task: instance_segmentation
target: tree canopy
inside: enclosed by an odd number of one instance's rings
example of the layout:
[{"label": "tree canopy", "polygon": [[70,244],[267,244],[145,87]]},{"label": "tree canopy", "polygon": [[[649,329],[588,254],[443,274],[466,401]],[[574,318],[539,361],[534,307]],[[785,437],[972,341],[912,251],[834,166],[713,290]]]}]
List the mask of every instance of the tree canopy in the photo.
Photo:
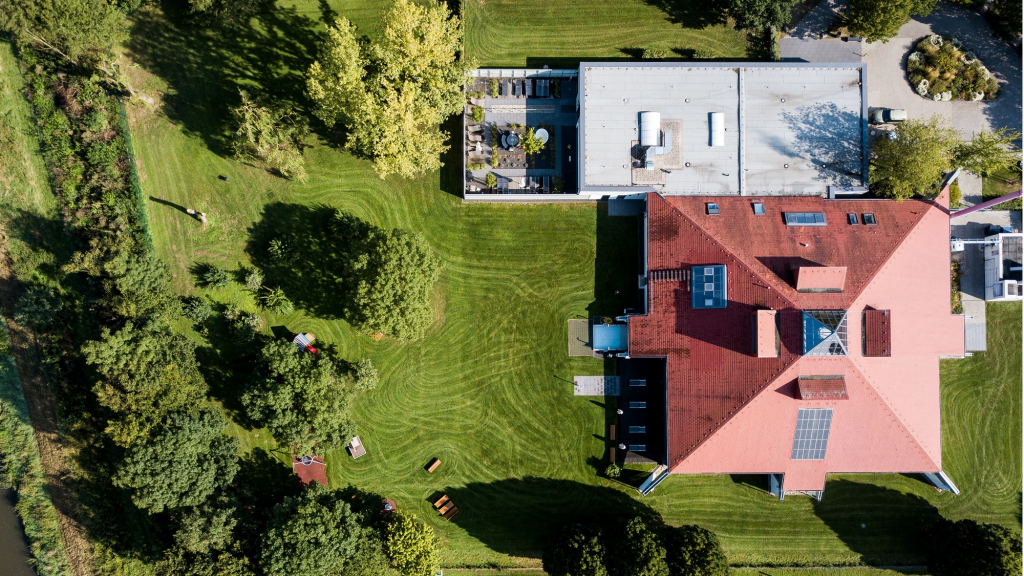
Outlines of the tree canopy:
[{"label": "tree canopy", "polygon": [[970,142],[960,142],[953,150],[954,160],[957,166],[978,175],[986,175],[1002,169],[1007,169],[1012,167],[1021,159],[1020,150],[1014,147],[1013,142],[1021,137],[1020,133],[1004,128],[1000,128],[994,131],[990,131],[986,129],[974,134]]},{"label": "tree canopy", "polygon": [[937,4],[937,0],[851,0],[846,16],[846,24],[852,35],[862,37],[870,42],[877,41],[886,42],[897,34],[902,26],[907,23],[912,15],[921,16],[928,16]]},{"label": "tree canopy", "polygon": [[166,265],[150,250],[140,252],[129,250],[116,251],[104,264],[103,268],[108,277],[104,282],[109,294],[110,305],[117,314],[131,318],[140,319],[149,317],[167,319],[180,311],[180,301],[169,291],[169,277]]},{"label": "tree canopy", "polygon": [[433,321],[431,298],[434,286],[440,274],[441,264],[440,258],[431,250],[422,236],[399,230],[379,230],[374,233],[369,253],[359,264],[361,277],[354,300],[364,321],[363,327],[373,332],[379,332],[403,340],[420,338]]},{"label": "tree canopy", "polygon": [[243,395],[242,401],[250,418],[268,427],[277,441],[301,454],[310,454],[315,444],[328,449],[342,446],[349,441],[354,432],[354,426],[349,418],[349,407],[352,395],[335,361],[324,351],[314,354],[298,350],[293,343],[282,340],[273,340],[264,345],[257,376],[253,384]]},{"label": "tree canopy", "polygon": [[609,555],[609,571],[612,576],[669,576],[669,569],[666,559],[666,550],[660,542],[657,533],[652,530],[643,519],[636,517],[629,520],[616,541],[613,549]]},{"label": "tree canopy", "polygon": [[727,576],[730,572],[727,559],[716,535],[712,532],[695,525],[686,525],[678,527],[668,527],[663,530],[662,541],[666,549],[666,558],[670,575],[675,576]]},{"label": "tree canopy", "polygon": [[791,17],[791,8],[798,0],[728,0],[727,7],[728,13],[735,21],[736,27],[751,30],[762,30],[773,26],[781,28],[789,24]]},{"label": "tree canopy", "polygon": [[229,485],[238,469],[237,456],[239,440],[223,435],[226,422],[220,412],[210,407],[190,412],[183,411],[171,414],[161,428],[146,440],[132,447],[118,467],[113,480],[114,485],[133,489],[132,500],[136,505],[152,512],[160,512],[165,509],[202,504],[215,490]]},{"label": "tree canopy", "polygon": [[909,120],[900,124],[894,132],[894,138],[881,138],[874,144],[870,168],[870,186],[881,195],[900,200],[910,198],[917,195],[932,196],[938,192],[936,186],[950,168],[953,157],[952,151],[959,140],[955,132],[937,116],[927,121]]},{"label": "tree canopy", "polygon": [[231,111],[238,125],[235,135],[235,153],[240,158],[257,160],[264,163],[267,168],[287,178],[305,179],[306,174],[302,151],[304,140],[308,134],[308,128],[304,118],[282,106],[273,106],[253,98],[245,90],[240,91],[241,104]]},{"label": "tree canopy", "polygon": [[381,38],[372,42],[360,41],[354,24],[342,17],[330,27],[317,59],[306,74],[307,94],[315,105],[315,114],[330,127],[340,121],[348,131],[347,147],[354,152],[373,159],[376,172],[382,178],[392,174],[410,177],[437,169],[441,166],[440,155],[450,147],[445,143],[449,135],[438,128],[444,119],[459,112],[464,104],[463,87],[466,73],[475,65],[460,57],[463,27],[461,18],[452,15],[445,3],[418,4],[405,0],[398,0],[383,14]]},{"label": "tree canopy", "polygon": [[117,44],[127,39],[126,16],[116,1],[104,0],[7,0],[0,11],[0,27],[13,33],[23,42],[61,55],[70,60],[77,62],[84,56],[101,56],[107,54]]},{"label": "tree canopy", "polygon": [[354,556],[365,534],[350,507],[337,492],[330,491],[315,483],[296,497],[287,497],[273,509],[267,530],[262,537],[260,567],[267,576],[331,576],[342,573],[341,569]]},{"label": "tree canopy", "polygon": [[545,545],[543,555],[543,567],[545,572],[552,576],[607,576],[605,547],[602,538],[602,531],[599,526],[592,524],[572,524],[564,527]]},{"label": "tree canopy", "polygon": [[188,338],[173,333],[165,328],[150,326],[139,328],[130,323],[116,333],[103,329],[101,340],[87,342],[82,349],[87,363],[94,366],[100,377],[94,389],[100,403],[115,413],[106,431],[118,445],[129,446],[145,439],[170,413],[196,406],[203,401],[206,391],[206,383],[198,371],[194,353],[194,345]]},{"label": "tree canopy", "polygon": [[403,576],[432,576],[440,565],[438,540],[432,528],[417,520],[414,514],[396,511],[389,519],[384,528],[384,548],[392,566]]},{"label": "tree canopy", "polygon": [[928,564],[929,572],[935,576],[1008,576],[1022,574],[1022,538],[1020,533],[995,524],[981,523],[967,519],[954,522],[942,519],[931,529],[928,540],[930,546]]}]

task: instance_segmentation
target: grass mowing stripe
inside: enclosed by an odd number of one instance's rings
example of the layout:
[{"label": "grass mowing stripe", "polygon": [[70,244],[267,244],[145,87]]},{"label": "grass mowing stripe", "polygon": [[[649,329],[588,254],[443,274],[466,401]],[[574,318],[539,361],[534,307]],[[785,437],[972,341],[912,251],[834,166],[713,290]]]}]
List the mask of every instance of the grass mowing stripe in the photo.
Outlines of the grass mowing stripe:
[{"label": "grass mowing stripe", "polygon": [[[138,43],[142,65],[138,86],[148,94],[165,93],[166,116],[137,106],[132,118],[136,147],[147,175],[144,185],[150,195],[184,206],[206,208],[212,219],[207,229],[168,206],[151,206],[156,251],[176,270],[176,287],[222,300],[246,298],[236,291],[214,292],[196,288],[187,270],[194,262],[209,261],[230,267],[248,262],[247,233],[268,207],[325,205],[346,210],[379,226],[398,227],[421,233],[446,262],[440,285],[446,307],[429,335],[417,343],[376,342],[341,320],[315,317],[301,309],[287,316],[266,315],[268,326],[313,332],[349,359],[370,356],[383,375],[382,388],[360,396],[354,417],[370,453],[355,462],[342,450],[325,454],[332,485],[351,484],[391,497],[429,522],[446,541],[445,566],[537,566],[545,534],[559,524],[581,518],[617,518],[640,505],[629,488],[599,477],[595,468],[605,450],[603,400],[572,397],[570,381],[574,374],[602,374],[606,368],[599,360],[566,358],[566,319],[619,312],[628,305],[612,293],[635,289],[636,232],[628,219],[610,218],[597,205],[467,205],[441,190],[439,174],[412,180],[375,178],[367,163],[321,143],[306,151],[310,179],[300,185],[217,155],[205,142],[215,142],[235,93],[235,70],[247,57],[232,51],[231,38],[212,46],[203,34],[173,22],[152,30],[154,44]],[[916,537],[921,522],[937,515],[986,518],[1012,526],[1018,513],[1010,486],[1020,486],[1020,429],[1009,422],[1020,410],[1020,375],[1018,347],[993,347],[986,358],[942,362],[944,463],[965,493],[960,498],[938,493],[919,478],[899,475],[831,476],[822,504],[795,497],[779,502],[768,495],[763,484],[743,476],[671,477],[644,501],[671,523],[698,523],[718,532],[732,563],[762,565],[918,564],[921,559]],[[565,0],[544,4],[489,1],[467,4],[469,51],[479,57],[489,50],[472,37],[491,40],[505,21],[502,14],[579,10],[580,4]],[[555,52],[576,41],[567,23],[557,44],[547,43],[548,31],[524,27],[517,50],[495,51],[493,63],[520,64],[547,45]],[[990,308],[992,342],[1019,341],[1021,307]],[[978,417],[971,391],[981,378],[1001,380],[1005,403],[986,409],[996,414],[988,420]],[[213,392],[230,411],[247,376],[242,367]],[[428,501],[440,492],[448,492],[463,511],[450,523],[438,517]],[[600,8],[594,22],[616,33],[613,24],[639,3],[628,2],[616,13],[607,2],[586,3]],[[365,18],[381,4],[356,0],[330,4],[341,15]],[[272,448],[265,432],[234,427],[246,446]],[[316,3],[305,0],[289,4],[305,15],[320,14]],[[147,7],[135,18],[161,22],[157,8]],[[421,469],[434,456],[444,461],[433,475]],[[1005,485],[989,487],[988,476],[1006,478]],[[710,44],[724,31],[713,27],[706,34]],[[598,50],[613,54],[617,41],[610,41]],[[203,346],[226,346],[216,337]]]}]

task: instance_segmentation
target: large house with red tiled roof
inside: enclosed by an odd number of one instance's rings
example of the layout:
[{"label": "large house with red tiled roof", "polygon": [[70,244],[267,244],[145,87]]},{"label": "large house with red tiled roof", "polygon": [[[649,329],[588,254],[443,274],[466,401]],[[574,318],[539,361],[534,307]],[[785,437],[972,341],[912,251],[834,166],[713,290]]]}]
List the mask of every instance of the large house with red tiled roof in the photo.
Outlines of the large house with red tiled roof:
[{"label": "large house with red tiled roof", "polygon": [[[964,317],[951,314],[947,194],[933,201],[832,200],[820,197],[722,197],[666,196],[650,193],[642,220],[645,241],[644,309],[628,318],[628,353],[623,357],[664,359],[664,402],[632,403],[623,412],[646,410],[649,422],[664,419],[664,425],[624,429],[623,441],[676,473],[770,474],[773,492],[822,494],[828,473],[925,473],[938,487],[957,490],[942,471],[939,358],[964,356]],[[643,441],[652,430],[664,435],[664,440]]]}]

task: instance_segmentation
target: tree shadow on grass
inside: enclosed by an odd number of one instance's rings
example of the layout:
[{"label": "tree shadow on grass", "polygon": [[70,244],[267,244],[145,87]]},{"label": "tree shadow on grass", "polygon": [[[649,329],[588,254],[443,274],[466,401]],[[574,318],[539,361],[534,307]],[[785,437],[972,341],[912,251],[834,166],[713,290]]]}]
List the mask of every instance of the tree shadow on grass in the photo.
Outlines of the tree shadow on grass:
[{"label": "tree shadow on grass", "polygon": [[258,544],[264,531],[272,508],[287,496],[296,496],[299,492],[298,480],[289,467],[283,463],[270,452],[261,448],[255,448],[239,460],[239,470],[230,489],[238,503],[236,534],[250,558],[259,558]]},{"label": "tree shadow on grass", "polygon": [[262,10],[245,23],[212,25],[190,17],[184,2],[165,1],[159,6],[144,7],[134,13],[128,50],[132,59],[167,83],[168,88],[162,98],[163,111],[172,121],[180,123],[188,134],[200,137],[211,150],[220,155],[230,155],[231,114],[227,110],[239,103],[239,88],[257,92],[273,101],[298,108],[303,115],[307,115],[307,100],[303,97],[305,71],[314,59],[322,33],[319,22],[299,13],[294,7],[272,6]]},{"label": "tree shadow on grass", "polygon": [[663,11],[670,22],[681,25],[685,28],[701,29],[712,26],[726,23],[725,8],[725,3],[721,0],[644,0],[649,4]]},{"label": "tree shadow on grass", "polygon": [[814,513],[854,552],[860,554],[863,562],[870,565],[904,566],[925,564],[925,533],[933,524],[941,519],[939,512],[932,504],[920,496],[901,492],[872,484],[842,480],[828,481],[824,497],[821,501],[813,501]]},{"label": "tree shadow on grass", "polygon": [[460,511],[450,520],[494,551],[515,556],[539,558],[546,538],[562,526],[571,523],[593,522],[600,524],[618,523],[638,515],[656,526],[663,521],[658,513],[625,492],[608,487],[592,486],[573,481],[528,477],[520,479],[511,479],[488,483],[471,483],[465,486],[451,487],[430,497],[431,505],[443,494],[447,494]]},{"label": "tree shadow on grass", "polygon": [[[335,217],[337,210],[327,206],[309,206],[276,202],[266,206],[261,219],[249,229],[250,235],[246,250],[253,262],[265,272],[264,286],[280,287],[294,304],[319,318],[344,320],[354,325],[361,324],[364,318],[355,300],[356,291],[364,273],[358,266],[360,260],[368,257],[381,230],[348,214],[342,221]],[[286,257],[274,257],[268,249],[273,239],[285,244]]]}]

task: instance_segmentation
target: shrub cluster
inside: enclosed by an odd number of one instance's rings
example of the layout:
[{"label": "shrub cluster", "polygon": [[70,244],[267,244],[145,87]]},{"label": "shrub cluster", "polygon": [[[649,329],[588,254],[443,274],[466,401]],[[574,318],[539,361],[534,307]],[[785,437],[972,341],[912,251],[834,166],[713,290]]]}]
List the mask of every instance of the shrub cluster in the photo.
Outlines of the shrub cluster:
[{"label": "shrub cluster", "polygon": [[907,73],[910,84],[919,95],[938,101],[994,99],[998,91],[998,82],[972,52],[966,50],[960,41],[955,38],[932,35],[919,42],[908,58]]}]

